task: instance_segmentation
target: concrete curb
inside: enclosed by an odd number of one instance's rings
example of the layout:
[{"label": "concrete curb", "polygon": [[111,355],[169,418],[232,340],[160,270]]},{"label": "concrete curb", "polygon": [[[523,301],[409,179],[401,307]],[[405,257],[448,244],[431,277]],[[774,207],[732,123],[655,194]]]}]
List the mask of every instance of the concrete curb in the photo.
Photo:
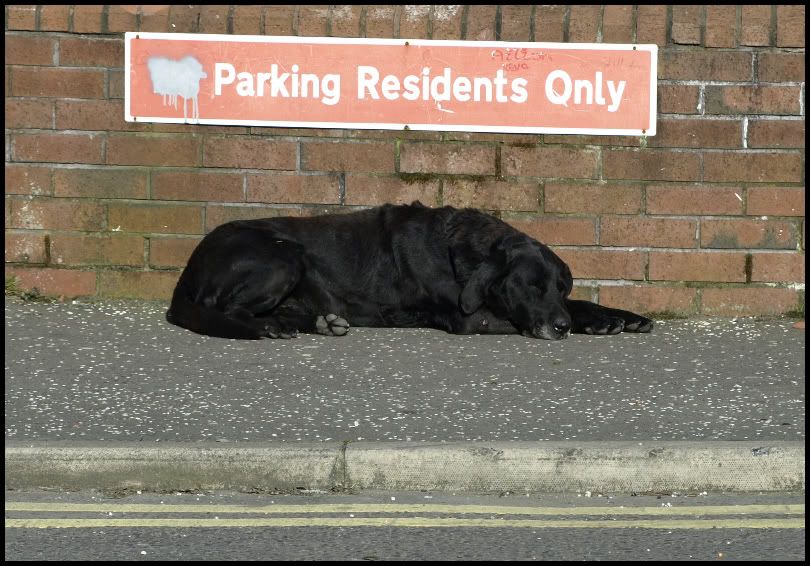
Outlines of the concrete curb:
[{"label": "concrete curb", "polygon": [[376,442],[272,444],[171,443],[161,444],[54,441],[20,442],[5,443],[5,489],[84,489],[164,491],[207,490],[230,490],[256,492],[293,491],[303,488],[334,491],[355,490],[449,491],[465,493],[514,492],[550,493],[573,492],[615,493],[670,492],[803,492],[805,488],[805,442],[677,442],[522,442],[384,443]]}]

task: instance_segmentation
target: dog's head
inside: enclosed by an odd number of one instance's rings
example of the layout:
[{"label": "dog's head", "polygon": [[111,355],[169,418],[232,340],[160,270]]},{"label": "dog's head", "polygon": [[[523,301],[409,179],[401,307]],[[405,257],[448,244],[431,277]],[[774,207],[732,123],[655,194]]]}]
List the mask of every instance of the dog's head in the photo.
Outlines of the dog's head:
[{"label": "dog's head", "polygon": [[573,281],[569,267],[546,246],[527,238],[514,239],[506,238],[494,245],[489,255],[474,271],[460,294],[460,307],[465,314],[471,314],[485,304],[496,316],[509,320],[522,334],[533,337],[556,340],[567,337],[571,329],[572,319],[565,306],[565,299],[572,291]]}]

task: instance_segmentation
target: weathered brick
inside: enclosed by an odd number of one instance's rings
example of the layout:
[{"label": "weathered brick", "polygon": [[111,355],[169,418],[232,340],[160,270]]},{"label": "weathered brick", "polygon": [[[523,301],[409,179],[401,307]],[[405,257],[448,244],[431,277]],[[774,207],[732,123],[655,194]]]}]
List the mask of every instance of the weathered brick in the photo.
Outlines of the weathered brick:
[{"label": "weathered brick", "polygon": [[322,37],[328,35],[327,31],[329,20],[329,5],[298,5],[298,36],[317,36]]},{"label": "weathered brick", "polygon": [[141,15],[140,31],[153,32],[167,32],[173,30],[169,25],[169,9],[170,5],[140,5]]},{"label": "weathered brick", "polygon": [[281,36],[294,35],[295,25],[294,21],[296,13],[296,6],[292,5],[277,5],[275,6],[266,6],[264,14],[264,34],[269,35],[283,35]]},{"label": "weathered brick", "polygon": [[5,170],[5,194],[52,195],[52,169],[46,166],[24,165],[6,163]]},{"label": "weathered brick", "polygon": [[742,5],[742,14],[740,40],[741,45],[752,46],[766,46],[770,45],[771,25],[771,5]]},{"label": "weathered brick", "polygon": [[698,45],[701,43],[701,20],[703,16],[703,7],[695,5],[674,5],[672,8],[672,18],[671,35],[673,43],[679,44]]},{"label": "weathered brick", "polygon": [[396,177],[378,177],[355,175],[350,174],[345,177],[345,204],[350,205],[380,205],[385,203],[402,204],[408,204],[417,200],[428,206],[433,206],[439,204],[440,181],[436,180],[406,180]]},{"label": "weathered brick", "polygon": [[776,7],[777,13],[777,22],[776,45],[779,47],[805,47],[805,9],[804,5],[780,5]]},{"label": "weathered brick", "polygon": [[395,169],[395,148],[392,142],[351,143],[342,141],[334,142],[306,142],[301,144],[301,166],[302,170],[318,171],[380,172],[393,173]]},{"label": "weathered brick", "polygon": [[373,38],[394,38],[394,29],[395,5],[367,5],[366,10],[366,37]]},{"label": "weathered brick", "polygon": [[605,178],[613,179],[669,180],[676,181],[699,180],[700,176],[700,156],[695,153],[680,151],[654,150],[623,150],[608,150],[603,152],[603,174]]},{"label": "weathered brick", "polygon": [[745,282],[745,253],[710,252],[677,252],[651,251],[649,259],[649,280],[692,281],[737,282]]},{"label": "weathered brick", "polygon": [[113,265],[142,266],[144,262],[144,246],[142,237],[127,235],[53,233],[50,238],[50,255],[51,263],[58,265],[70,266],[93,265]]},{"label": "weathered brick", "polygon": [[715,86],[709,85],[705,89],[706,112],[712,114],[777,114],[798,115],[800,111],[800,86]]},{"label": "weathered brick", "polygon": [[94,295],[96,290],[96,273],[93,271],[44,268],[18,267],[5,266],[5,276],[15,278],[19,289],[30,291],[35,288],[42,294],[69,298]]},{"label": "weathered brick", "polygon": [[110,136],[107,143],[107,164],[126,165],[179,166],[194,166],[199,164],[199,151],[200,139],[196,136],[143,135],[126,134]]},{"label": "weathered brick", "polygon": [[35,198],[33,199],[15,199],[10,201],[10,212],[8,226],[12,228],[26,229],[71,230],[97,231],[105,228],[105,206],[97,203],[47,198]]},{"label": "weathered brick", "polygon": [[200,234],[202,230],[202,208],[198,206],[170,205],[146,205],[126,204],[113,202],[109,206],[109,226],[112,231],[155,233],[164,234]]},{"label": "weathered brick", "polygon": [[40,22],[39,31],[69,31],[69,19],[70,5],[40,5]]},{"label": "weathered brick", "polygon": [[184,267],[187,263],[188,259],[201,240],[200,238],[153,237],[149,239],[149,266],[154,268],[179,267]]},{"label": "weathered brick", "polygon": [[704,153],[704,180],[709,181],[795,182],[801,182],[802,163],[803,159],[801,153],[749,153],[745,152],[723,153]]},{"label": "weathered brick", "polygon": [[569,14],[568,30],[569,34],[568,41],[573,42],[587,42],[592,43],[597,41],[597,37],[601,8],[599,5],[569,5]]},{"label": "weathered brick", "polygon": [[643,280],[644,276],[645,253],[624,251],[574,249],[553,247],[554,252],[567,263],[576,279],[599,279],[614,280],[618,279]]},{"label": "weathered brick", "polygon": [[120,68],[124,67],[124,44],[122,39],[99,39],[64,37],[59,40],[59,64],[63,66]]},{"label": "weathered brick", "polygon": [[104,5],[74,5],[73,10],[73,31],[77,33],[100,33],[102,30],[102,20]]},{"label": "weathered brick", "polygon": [[59,68],[41,67],[22,67],[18,66],[12,68],[12,85],[11,92],[12,96],[35,96],[66,98],[103,98],[105,77],[102,69]]},{"label": "weathered brick", "polygon": [[459,208],[472,207],[495,210],[530,211],[535,211],[539,209],[539,186],[537,182],[502,181],[493,179],[479,180],[455,179],[445,180],[443,194],[445,204]]},{"label": "weathered brick", "polygon": [[752,53],[737,51],[678,51],[670,49],[660,49],[659,54],[658,80],[700,80],[723,81],[752,81]]},{"label": "weathered brick", "polygon": [[262,25],[262,15],[264,8],[262,5],[235,5],[233,15],[233,33],[239,35],[258,35],[263,32]]},{"label": "weathered brick", "polygon": [[212,205],[209,204],[206,208],[205,223],[205,233],[209,232],[218,226],[231,221],[236,220],[256,219],[274,217],[299,217],[303,215],[301,207],[282,207],[260,206],[234,206]]},{"label": "weathered brick", "polygon": [[742,148],[742,120],[685,119],[666,119],[660,118],[657,123],[657,130],[656,135],[648,140],[649,146],[654,147],[689,148]]},{"label": "weathered brick", "polygon": [[702,290],[701,307],[701,314],[713,316],[776,315],[798,310],[801,299],[798,290],[781,288],[711,288]]},{"label": "weathered brick", "polygon": [[296,170],[296,143],[269,139],[259,139],[242,136],[235,136],[219,137],[207,136],[205,140],[203,165],[207,167],[221,167]]},{"label": "weathered brick", "polygon": [[748,127],[748,147],[753,148],[805,148],[805,119],[799,120],[750,120]]},{"label": "weathered brick", "polygon": [[200,170],[186,171],[168,171],[155,171],[152,176],[152,198],[162,200],[213,201],[238,202],[244,201],[244,175],[238,172],[226,173]]},{"label": "weathered brick", "polygon": [[57,100],[55,106],[56,129],[74,130],[111,131],[133,129],[138,126],[124,121],[124,100],[97,100],[93,99],[75,100]]},{"label": "weathered brick", "polygon": [[10,5],[7,9],[7,14],[6,19],[7,25],[7,29],[12,30],[36,30],[36,5]]},{"label": "weathered brick", "polygon": [[113,99],[124,99],[125,93],[124,94],[125,84],[124,77],[122,71],[115,70],[111,70],[107,73],[108,77],[107,81],[108,87],[107,91],[108,93],[108,98]]},{"label": "weathered brick", "polygon": [[[664,5],[639,5],[637,9],[637,43],[641,44],[652,43],[656,44],[660,47],[666,46],[667,42],[667,7]],[[663,78],[660,73],[660,66],[659,69],[659,79]]]},{"label": "weathered brick", "polygon": [[805,187],[750,187],[748,190],[746,214],[753,215],[798,216],[803,216],[805,208]]},{"label": "weathered brick", "polygon": [[[562,42],[564,39],[564,22],[566,9],[566,5],[537,5],[535,9],[535,18],[534,22],[535,34],[535,41],[540,42]],[[477,39],[472,37],[468,35],[468,39]],[[493,19],[493,28],[494,26],[494,17]]]},{"label": "weathered brick", "polygon": [[169,28],[172,32],[181,33],[196,33],[199,29],[199,22],[203,6],[199,5],[169,5]]},{"label": "weathered brick", "polygon": [[28,128],[53,129],[53,101],[49,99],[27,99],[5,98],[5,128]]},{"label": "weathered brick", "polygon": [[758,54],[758,72],[759,80],[765,82],[805,82],[805,54],[793,52],[789,53],[779,52],[781,53],[762,53]]},{"label": "weathered brick", "polygon": [[706,47],[723,48],[731,48],[736,47],[736,32],[737,28],[736,7],[732,5],[710,5],[705,7],[706,13],[706,18],[704,42]]},{"label": "weathered brick", "polygon": [[604,6],[602,29],[602,41],[606,43],[623,43],[628,44],[633,42],[633,5],[612,5],[608,4]]},{"label": "weathered brick", "polygon": [[7,232],[5,234],[5,262],[40,264],[46,263],[47,259],[47,254],[45,246],[45,237],[42,233],[22,232]]},{"label": "weathered brick", "polygon": [[489,145],[471,145],[451,143],[402,143],[400,147],[400,171],[407,173],[434,173],[484,175],[494,175],[496,171],[496,147]]},{"label": "weathered brick", "polygon": [[700,87],[693,85],[664,85],[658,84],[658,109],[660,113],[685,114],[697,114],[700,92]]},{"label": "weathered brick", "polygon": [[51,38],[43,36],[19,35],[7,35],[5,37],[5,65],[40,65],[49,66],[54,64],[55,40]]},{"label": "weathered brick", "polygon": [[570,299],[575,300],[584,300],[594,302],[596,299],[595,295],[595,291],[596,287],[592,285],[578,285],[575,277],[575,284],[569,297]]},{"label": "weathered brick", "polygon": [[605,184],[552,183],[547,181],[544,188],[544,207],[546,212],[569,213],[596,213],[633,214],[640,211],[642,199],[642,190],[640,185],[614,184],[610,183]]},{"label": "weathered brick", "polygon": [[500,40],[505,41],[525,42],[530,40],[530,36],[532,5],[501,5],[501,33]]},{"label": "weathered brick", "polygon": [[598,178],[597,165],[597,152],[590,149],[583,149],[552,147],[508,147],[501,148],[501,155],[502,171],[504,175],[527,176],[537,176],[551,178]]},{"label": "weathered brick", "polygon": [[200,12],[199,27],[199,33],[226,34],[228,30],[228,17],[230,7],[227,5],[203,5]]},{"label": "weathered brick", "polygon": [[798,227],[792,222],[784,221],[753,219],[705,219],[701,220],[701,248],[748,248],[771,249],[795,249],[798,241]]},{"label": "weathered brick", "polygon": [[179,276],[177,272],[156,271],[144,272],[122,271],[105,271],[98,272],[98,292],[99,296],[111,298],[130,298],[154,300],[167,300],[171,298]]},{"label": "weathered brick", "polygon": [[286,204],[307,203],[316,203],[339,204],[340,200],[340,194],[339,179],[337,175],[303,175],[267,173],[258,175],[251,174],[247,175],[247,202],[282,203]]},{"label": "weathered brick", "polygon": [[112,168],[56,168],[54,172],[54,195],[61,197],[106,198],[120,198],[143,199],[147,197],[147,171],[136,169]]},{"label": "weathered brick", "polygon": [[138,5],[109,5],[107,18],[108,26],[108,31],[112,33],[118,33],[130,31],[137,31],[137,15]]},{"label": "weathered brick", "polygon": [[508,214],[502,215],[502,219],[518,230],[547,245],[596,245],[596,222],[594,218],[555,216],[544,215],[540,216],[532,216]]},{"label": "weathered brick", "polygon": [[429,18],[431,9],[431,5],[402,5],[400,15],[400,28],[399,37],[405,39],[423,39],[428,38],[429,24]]},{"label": "weathered brick", "polygon": [[733,215],[742,213],[743,205],[743,190],[739,187],[708,185],[652,185],[647,187],[646,192],[647,212],[651,214],[668,214]]},{"label": "weathered brick", "polygon": [[754,282],[772,282],[805,283],[805,258],[804,254],[794,253],[754,253],[752,256],[752,273],[751,280]]},{"label": "weathered brick", "polygon": [[642,286],[601,286],[599,292],[599,303],[609,307],[622,309],[645,314],[663,313],[686,314],[694,314],[696,307],[696,289],[680,287]]},{"label": "weathered brick", "polygon": [[648,218],[633,216],[603,216],[601,220],[600,237],[600,244],[604,246],[631,246],[654,247],[683,248],[696,248],[697,224],[696,220],[660,218]]},{"label": "weathered brick", "polygon": [[42,134],[17,134],[13,136],[13,145],[12,154],[15,161],[45,162],[60,163],[102,163],[102,144],[103,136],[91,134],[40,133]]},{"label": "weathered brick", "polygon": [[432,39],[456,40],[461,39],[463,11],[463,6],[459,5],[451,5],[433,4],[432,25]]}]

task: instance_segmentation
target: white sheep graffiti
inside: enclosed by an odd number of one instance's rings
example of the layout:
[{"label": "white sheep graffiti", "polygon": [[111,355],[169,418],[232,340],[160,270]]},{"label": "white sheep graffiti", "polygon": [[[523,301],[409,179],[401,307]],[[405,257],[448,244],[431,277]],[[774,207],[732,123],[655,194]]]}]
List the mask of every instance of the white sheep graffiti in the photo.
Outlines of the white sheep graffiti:
[{"label": "white sheep graffiti", "polygon": [[148,59],[147,63],[154,93],[162,95],[164,105],[172,103],[177,110],[177,96],[183,97],[183,107],[184,119],[187,119],[187,108],[186,103],[188,99],[192,99],[192,119],[199,119],[198,97],[200,88],[200,80],[207,77],[200,62],[192,56],[187,56],[178,61],[156,56]]}]

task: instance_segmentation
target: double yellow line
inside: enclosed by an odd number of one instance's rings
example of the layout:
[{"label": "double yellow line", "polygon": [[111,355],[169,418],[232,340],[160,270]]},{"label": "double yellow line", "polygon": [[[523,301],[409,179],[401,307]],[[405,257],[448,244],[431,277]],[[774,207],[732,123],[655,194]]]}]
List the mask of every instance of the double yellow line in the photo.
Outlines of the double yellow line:
[{"label": "double yellow line", "polygon": [[[674,529],[744,528],[755,529],[775,528],[786,529],[804,528],[804,505],[752,505],[625,507],[541,507],[427,504],[316,504],[256,506],[225,505],[88,504],[20,502],[5,502],[6,514],[39,513],[59,514],[98,513],[104,517],[56,518],[38,517],[5,519],[5,528],[91,528],[124,527],[134,528],[153,527],[176,528],[275,527],[329,526],[334,527],[421,527],[626,528]],[[206,517],[124,517],[125,514],[194,514]],[[554,519],[510,518],[515,516],[554,517]],[[225,516],[235,514],[250,516],[237,518]],[[434,515],[456,515],[451,517]]]}]

